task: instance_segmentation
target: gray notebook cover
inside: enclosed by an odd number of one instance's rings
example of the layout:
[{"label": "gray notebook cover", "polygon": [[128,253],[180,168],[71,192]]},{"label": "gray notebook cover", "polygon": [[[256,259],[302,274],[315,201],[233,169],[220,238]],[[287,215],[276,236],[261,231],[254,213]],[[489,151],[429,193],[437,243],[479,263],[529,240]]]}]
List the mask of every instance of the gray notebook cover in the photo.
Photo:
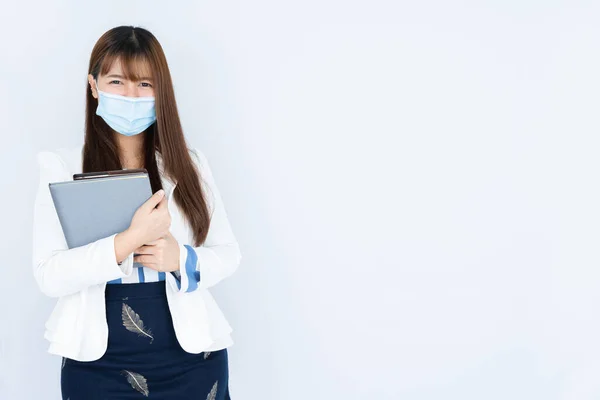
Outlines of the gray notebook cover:
[{"label": "gray notebook cover", "polygon": [[[56,211],[69,249],[88,244],[97,240],[127,229],[136,210],[152,196],[151,184],[147,173],[142,172],[127,175],[49,183],[49,187]],[[134,267],[142,267],[142,264],[134,263]]]}]

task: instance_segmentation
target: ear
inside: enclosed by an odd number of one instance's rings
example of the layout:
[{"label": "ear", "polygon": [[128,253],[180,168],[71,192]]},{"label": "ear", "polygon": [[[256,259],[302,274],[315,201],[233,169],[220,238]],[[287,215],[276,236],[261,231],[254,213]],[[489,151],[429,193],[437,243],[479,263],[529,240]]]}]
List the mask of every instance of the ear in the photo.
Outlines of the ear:
[{"label": "ear", "polygon": [[88,76],[88,83],[89,83],[92,94],[92,96],[96,99],[98,99],[98,94],[96,84],[92,75],[90,73]]}]

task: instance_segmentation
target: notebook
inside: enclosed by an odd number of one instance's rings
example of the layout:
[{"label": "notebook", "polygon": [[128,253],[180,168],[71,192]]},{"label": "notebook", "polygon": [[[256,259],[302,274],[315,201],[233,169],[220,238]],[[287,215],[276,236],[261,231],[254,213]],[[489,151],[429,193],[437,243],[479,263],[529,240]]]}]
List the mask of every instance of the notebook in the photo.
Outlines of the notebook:
[{"label": "notebook", "polygon": [[[69,249],[88,244],[97,240],[125,230],[129,227],[132,218],[137,209],[152,196],[152,190],[148,174],[145,169],[120,170],[75,174],[72,181],[49,183],[49,188],[60,223]],[[134,267],[142,267],[142,264],[134,263]]]}]

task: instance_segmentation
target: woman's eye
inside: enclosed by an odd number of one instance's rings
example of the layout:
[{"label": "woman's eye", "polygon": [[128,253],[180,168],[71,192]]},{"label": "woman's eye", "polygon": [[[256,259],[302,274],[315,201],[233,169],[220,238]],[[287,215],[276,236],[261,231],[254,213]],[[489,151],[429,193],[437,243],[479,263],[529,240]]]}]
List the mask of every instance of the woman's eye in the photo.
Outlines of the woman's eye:
[{"label": "woman's eye", "polygon": [[151,87],[153,86],[149,83],[147,82],[143,82],[140,84],[144,87]]},{"label": "woman's eye", "polygon": [[113,84],[118,84],[121,82],[118,80],[113,80],[108,83],[112,84],[115,83]]}]

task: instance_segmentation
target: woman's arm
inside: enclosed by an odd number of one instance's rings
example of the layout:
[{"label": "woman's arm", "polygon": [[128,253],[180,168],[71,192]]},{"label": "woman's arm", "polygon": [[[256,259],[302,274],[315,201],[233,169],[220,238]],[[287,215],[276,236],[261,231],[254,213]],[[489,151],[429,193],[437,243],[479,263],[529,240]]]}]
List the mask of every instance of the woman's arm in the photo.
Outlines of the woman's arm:
[{"label": "woman's arm", "polygon": [[180,244],[180,267],[177,275],[179,279],[173,280],[177,286],[177,291],[184,292],[190,292],[200,288],[208,288],[215,285],[235,272],[241,261],[241,255],[238,243],[232,231],[220,193],[213,176],[206,156],[199,149],[193,149],[194,160],[200,173],[203,187],[207,188],[209,200],[209,207],[212,211],[212,218],[206,240],[203,245],[197,247],[187,244]]},{"label": "woman's arm", "polygon": [[133,269],[133,252],[136,246],[128,232],[117,233],[80,247],[69,250],[52,199],[48,184],[52,182],[66,181],[71,179],[61,158],[53,152],[42,151],[37,154],[40,171],[39,183],[34,206],[32,259],[34,276],[41,291],[49,297],[58,297],[74,293],[92,285],[101,284],[114,279],[129,276]]}]

